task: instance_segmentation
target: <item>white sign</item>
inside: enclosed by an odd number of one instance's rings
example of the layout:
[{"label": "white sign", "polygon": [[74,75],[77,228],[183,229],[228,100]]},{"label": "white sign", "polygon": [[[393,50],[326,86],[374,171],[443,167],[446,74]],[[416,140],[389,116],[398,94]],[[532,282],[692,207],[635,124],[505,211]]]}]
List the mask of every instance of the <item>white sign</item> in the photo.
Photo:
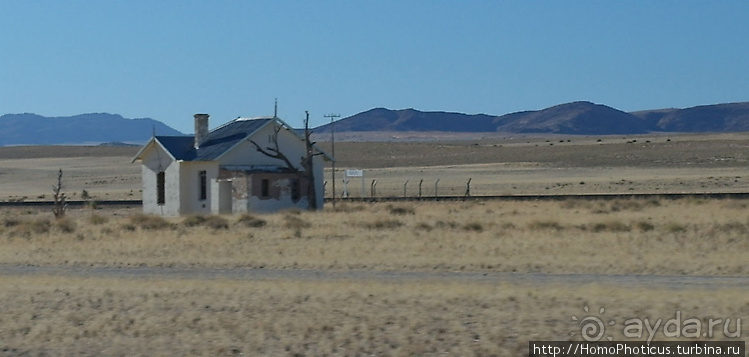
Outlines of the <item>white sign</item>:
[{"label": "white sign", "polygon": [[363,170],[345,170],[345,176],[350,177],[363,177]]}]

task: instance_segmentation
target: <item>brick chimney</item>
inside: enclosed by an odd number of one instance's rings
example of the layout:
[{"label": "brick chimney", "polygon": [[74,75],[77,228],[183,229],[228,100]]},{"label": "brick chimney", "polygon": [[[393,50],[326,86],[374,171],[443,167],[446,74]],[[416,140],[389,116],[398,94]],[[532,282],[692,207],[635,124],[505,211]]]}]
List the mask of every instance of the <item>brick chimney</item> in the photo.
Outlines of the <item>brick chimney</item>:
[{"label": "brick chimney", "polygon": [[195,114],[194,117],[195,128],[194,141],[195,139],[194,146],[196,149],[200,147],[200,145],[204,143],[209,133],[209,114]]}]

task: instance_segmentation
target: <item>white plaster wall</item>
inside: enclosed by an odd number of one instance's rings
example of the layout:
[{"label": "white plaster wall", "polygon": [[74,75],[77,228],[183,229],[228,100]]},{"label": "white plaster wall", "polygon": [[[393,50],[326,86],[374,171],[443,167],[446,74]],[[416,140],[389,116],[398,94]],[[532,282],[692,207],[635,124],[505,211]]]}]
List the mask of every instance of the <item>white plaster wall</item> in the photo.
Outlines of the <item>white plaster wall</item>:
[{"label": "white plaster wall", "polygon": [[208,186],[210,201],[210,206],[211,214],[220,214],[219,210],[220,208],[220,203],[219,189],[220,183],[216,179],[212,179],[207,182]]},{"label": "white plaster wall", "polygon": [[[181,199],[180,214],[211,214],[212,191],[215,187],[210,183],[218,178],[218,165],[214,162],[186,162],[180,162],[180,191]],[[205,200],[200,200],[200,182],[199,171],[206,170],[207,186],[207,195]]]},{"label": "white plaster wall", "polygon": [[233,210],[232,181],[224,180],[210,180],[211,190],[211,214],[231,214]]},{"label": "white plaster wall", "polygon": [[[220,162],[221,165],[263,165],[286,166],[282,160],[271,158],[257,151],[254,145],[250,142],[246,140],[236,146],[235,149],[221,157]],[[296,168],[301,169],[301,159],[305,154],[304,142],[300,140],[296,135],[286,130],[281,130],[278,135],[279,146],[282,148],[282,151]],[[255,141],[260,147],[264,149],[269,146],[274,147],[273,143],[268,141],[268,136],[274,133],[273,125],[268,125],[253,135],[250,139]]]},{"label": "white plaster wall", "polygon": [[[179,215],[180,204],[179,201],[180,196],[179,187],[179,163],[174,161],[159,145],[154,145],[142,154],[142,180],[143,190],[142,194],[143,206],[143,212],[147,214],[156,214],[166,216],[175,216]],[[157,174],[161,171],[165,171],[165,205],[158,205],[157,194]]]}]

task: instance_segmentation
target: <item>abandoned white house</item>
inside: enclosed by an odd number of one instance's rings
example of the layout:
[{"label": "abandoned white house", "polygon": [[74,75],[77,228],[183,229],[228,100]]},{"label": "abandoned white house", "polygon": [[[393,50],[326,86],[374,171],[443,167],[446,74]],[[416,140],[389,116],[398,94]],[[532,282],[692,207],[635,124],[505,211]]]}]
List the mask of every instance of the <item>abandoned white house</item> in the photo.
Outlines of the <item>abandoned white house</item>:
[{"label": "abandoned white house", "polygon": [[[195,114],[195,136],[155,136],[137,153],[132,162],[141,161],[143,189],[142,196],[144,213],[172,216],[188,214],[223,214],[249,212],[270,212],[293,207],[308,208],[309,197],[316,197],[316,207],[323,208],[323,175],[324,161],[333,159],[313,145],[312,167],[311,178],[304,170],[303,159],[307,154],[306,141],[278,117],[252,118],[239,118],[209,131],[207,114]],[[276,149],[289,159],[284,160],[266,155]],[[309,187],[309,182],[314,182],[314,188]]]}]

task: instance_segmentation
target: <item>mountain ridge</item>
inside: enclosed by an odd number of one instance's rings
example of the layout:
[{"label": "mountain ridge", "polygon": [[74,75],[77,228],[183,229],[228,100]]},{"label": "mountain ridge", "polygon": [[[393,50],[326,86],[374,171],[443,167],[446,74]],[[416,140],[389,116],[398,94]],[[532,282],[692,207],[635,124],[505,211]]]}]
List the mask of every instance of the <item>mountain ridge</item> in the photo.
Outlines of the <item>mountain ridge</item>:
[{"label": "mountain ridge", "polygon": [[[653,132],[684,132],[688,133],[711,132],[749,132],[749,102],[725,103],[682,108],[667,108],[626,112],[601,104],[584,101],[574,101],[539,110],[521,111],[502,115],[474,114],[440,111],[421,111],[411,108],[395,110],[384,108],[375,108],[335,121],[335,132],[364,132],[521,133],[584,135],[642,134]],[[159,135],[185,135],[159,121],[149,118],[139,118],[129,119],[117,114],[101,113],[91,113],[69,116],[47,117],[31,113],[0,115],[0,146],[19,145],[58,145],[67,144],[78,145],[110,143],[143,144],[155,133]],[[330,133],[330,123],[312,129],[317,134]]]},{"label": "mountain ridge", "polygon": [[[335,131],[342,132],[390,131],[397,132],[407,131],[424,132],[474,132],[539,133],[585,135],[642,134],[653,132],[728,132],[749,131],[749,102],[729,103],[697,106],[683,109],[677,108],[658,109],[637,111],[628,113],[605,105],[584,101],[578,101],[556,105],[545,109],[516,112],[498,116],[485,114],[468,114],[438,111],[419,111],[411,108],[407,109],[394,110],[383,108],[375,108],[340,120],[335,123]],[[316,133],[330,133],[330,124],[325,124],[314,129]]]},{"label": "mountain ridge", "polygon": [[159,135],[183,135],[182,133],[159,121],[149,118],[141,118],[129,119],[117,114],[101,113],[89,113],[70,116],[47,117],[31,113],[22,113],[20,114],[7,114],[0,116],[0,146],[17,145],[54,145],[71,144],[75,145],[88,144],[97,144],[113,142],[130,143],[142,143],[146,141],[153,135],[154,131]]}]

